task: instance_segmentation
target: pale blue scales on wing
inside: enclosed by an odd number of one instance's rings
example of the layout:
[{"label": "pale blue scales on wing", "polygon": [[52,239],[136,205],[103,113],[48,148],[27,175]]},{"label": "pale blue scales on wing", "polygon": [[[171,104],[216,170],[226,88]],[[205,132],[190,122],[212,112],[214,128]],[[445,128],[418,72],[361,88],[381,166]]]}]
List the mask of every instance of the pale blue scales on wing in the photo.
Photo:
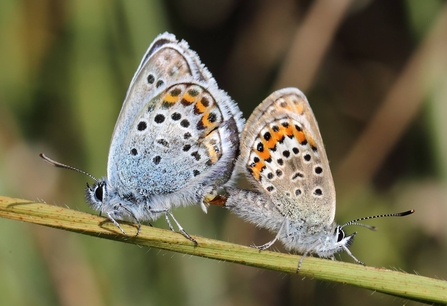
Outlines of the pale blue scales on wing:
[{"label": "pale blue scales on wing", "polygon": [[[168,87],[148,104],[156,104],[152,107],[145,106],[129,125],[131,127],[116,153],[120,162],[115,165],[117,182],[108,180],[116,189],[121,185],[124,192],[136,191],[137,194],[147,198],[163,196],[166,200],[166,205],[176,206],[196,202],[201,198],[203,185],[211,183],[220,184],[228,180],[235,154],[228,154],[229,148],[238,148],[238,138],[230,131],[237,130],[236,123],[229,110],[225,108],[224,100],[218,100],[213,97],[220,97],[218,89],[211,86],[207,87],[192,82],[178,83]],[[174,103],[168,103],[162,99],[169,99]],[[206,107],[202,105],[203,100],[208,102]],[[220,175],[216,173],[219,169],[223,170]],[[209,124],[207,128],[203,123]],[[194,93],[194,97],[188,93]]]}]

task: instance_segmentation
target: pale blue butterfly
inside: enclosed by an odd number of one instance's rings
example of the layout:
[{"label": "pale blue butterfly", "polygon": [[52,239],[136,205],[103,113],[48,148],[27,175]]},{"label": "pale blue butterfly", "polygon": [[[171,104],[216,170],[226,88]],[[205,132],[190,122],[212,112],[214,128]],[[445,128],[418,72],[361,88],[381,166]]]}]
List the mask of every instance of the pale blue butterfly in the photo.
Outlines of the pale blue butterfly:
[{"label": "pale blue butterfly", "polygon": [[225,92],[219,89],[213,77],[200,61],[198,56],[185,41],[177,41],[174,35],[165,32],[155,39],[144,56],[132,80],[113,132],[109,153],[107,177],[99,180],[85,172],[52,160],[42,154],[45,160],[56,166],[71,169],[87,174],[96,181],[93,186],[86,188],[86,200],[91,207],[103,213],[124,233],[117,221],[127,219],[137,223],[139,232],[140,222],[154,220],[164,214],[171,230],[169,215],[173,219],[182,233],[191,240],[195,242],[183,229],[171,213],[171,209],[176,207],[199,204],[206,213],[206,207],[203,200],[207,195],[207,190],[225,183],[230,179],[239,145],[239,136],[244,124],[241,113],[237,106]]}]

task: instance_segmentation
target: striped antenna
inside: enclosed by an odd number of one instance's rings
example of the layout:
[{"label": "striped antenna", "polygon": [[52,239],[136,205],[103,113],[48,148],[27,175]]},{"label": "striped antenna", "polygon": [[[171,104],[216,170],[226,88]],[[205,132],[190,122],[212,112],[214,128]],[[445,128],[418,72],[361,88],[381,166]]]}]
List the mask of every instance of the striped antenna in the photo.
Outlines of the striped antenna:
[{"label": "striped antenna", "polygon": [[39,154],[42,159],[56,167],[62,168],[78,172],[88,176],[97,182],[98,181],[95,177],[88,173],[84,171],[74,167],[61,163],[51,159],[44,154],[45,153],[41,153]]},{"label": "striped antenna", "polygon": [[401,217],[409,215],[414,213],[416,211],[412,209],[404,212],[398,213],[384,214],[359,218],[359,219],[352,220],[348,222],[341,226],[340,227],[341,229],[345,227],[345,226],[354,225],[362,226],[367,228],[371,230],[375,230],[376,228],[377,227],[366,225],[367,224],[357,223],[360,221],[364,221],[364,220],[380,218],[389,217]]}]

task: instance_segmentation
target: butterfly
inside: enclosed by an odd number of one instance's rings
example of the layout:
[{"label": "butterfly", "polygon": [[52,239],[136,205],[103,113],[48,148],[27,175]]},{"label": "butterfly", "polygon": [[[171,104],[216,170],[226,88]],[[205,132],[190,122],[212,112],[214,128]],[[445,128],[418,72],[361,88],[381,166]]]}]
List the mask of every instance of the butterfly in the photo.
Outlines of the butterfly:
[{"label": "butterfly", "polygon": [[173,230],[169,217],[176,223],[180,231],[191,241],[196,242],[181,226],[171,212],[172,208],[197,204],[206,212],[206,206],[203,200],[207,195],[207,190],[225,183],[230,179],[239,146],[239,136],[244,124],[241,112],[233,100],[219,88],[215,80],[196,54],[185,41],[178,41],[173,34],[163,33],[154,40],[145,54],[131,82],[113,132],[108,158],[107,177],[100,180],[83,171],[55,161],[42,154],[42,158],[56,166],[73,170],[89,175],[96,182],[91,186],[87,185],[85,193],[87,203],[93,208],[103,214],[125,234],[117,220],[132,220],[138,225],[138,234],[140,230],[141,222],[154,220],[164,215],[169,226]]},{"label": "butterfly", "polygon": [[349,249],[356,234],[346,235],[343,229],[349,225],[360,225],[374,230],[373,226],[357,223],[367,219],[396,216],[407,216],[415,211],[366,217],[350,221],[340,226],[334,222],[336,206],[336,196],[334,183],[323,143],[317,122],[305,95],[298,88],[286,88],[274,92],[259,105],[250,116],[241,135],[241,151],[236,164],[235,174],[247,178],[253,190],[246,190],[233,187],[229,184],[225,185],[223,196],[214,190],[214,198],[210,200],[210,204],[224,206],[238,216],[262,228],[266,228],[277,235],[272,241],[257,247],[261,250],[269,248],[278,240],[282,242],[287,250],[303,254],[298,265],[298,272],[306,255],[314,253],[321,257],[334,259],[336,253],[346,251],[357,263],[364,264],[354,256]]}]

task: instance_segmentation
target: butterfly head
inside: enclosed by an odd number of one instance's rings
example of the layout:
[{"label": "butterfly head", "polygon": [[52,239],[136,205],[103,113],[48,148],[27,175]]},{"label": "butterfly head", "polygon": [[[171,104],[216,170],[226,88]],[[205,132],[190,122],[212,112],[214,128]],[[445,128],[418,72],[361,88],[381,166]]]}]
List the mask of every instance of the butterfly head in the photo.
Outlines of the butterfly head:
[{"label": "butterfly head", "polygon": [[[352,244],[354,242],[354,238],[357,232],[347,235],[341,226],[337,225],[334,229],[328,230],[323,230],[318,234],[314,233],[310,236],[302,235],[300,239],[294,243],[286,243],[290,241],[282,241],[292,249],[296,250],[300,253],[306,254],[307,253],[314,253],[323,258],[333,258],[334,254],[344,251],[347,251],[349,254],[349,248]],[[296,245],[297,242],[301,245]]]},{"label": "butterfly head", "polygon": [[85,190],[85,197],[87,202],[91,207],[92,209],[101,211],[103,206],[107,199],[108,194],[107,189],[107,183],[106,179],[102,179],[100,180],[96,180],[94,184],[91,187],[87,182],[87,186]]},{"label": "butterfly head", "polygon": [[324,251],[326,250],[321,250],[319,255],[323,257],[330,257],[334,254],[342,251],[345,250],[351,246],[354,241],[354,238],[357,233],[358,232],[354,232],[354,233],[350,235],[346,235],[345,231],[343,230],[342,226],[338,225],[337,224],[330,240],[329,247],[327,247],[327,252]]}]

